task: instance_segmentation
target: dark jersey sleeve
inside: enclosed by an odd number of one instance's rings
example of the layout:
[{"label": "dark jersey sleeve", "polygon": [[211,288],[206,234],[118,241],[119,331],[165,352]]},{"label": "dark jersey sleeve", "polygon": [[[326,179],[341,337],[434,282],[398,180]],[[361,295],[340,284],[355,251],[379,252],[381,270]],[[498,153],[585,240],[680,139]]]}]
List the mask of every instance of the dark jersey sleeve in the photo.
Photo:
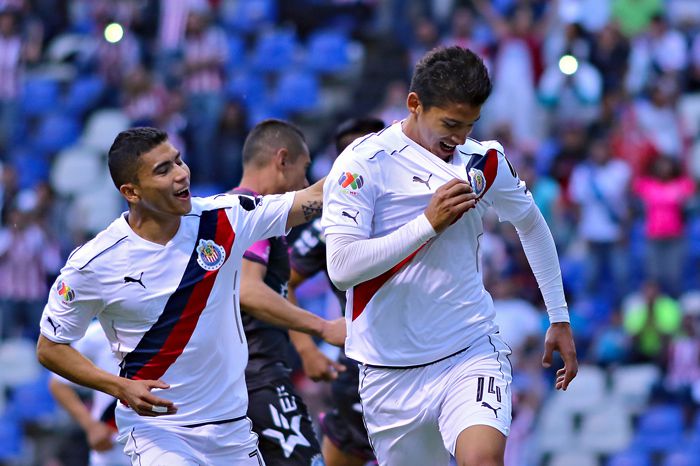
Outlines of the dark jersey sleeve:
[{"label": "dark jersey sleeve", "polygon": [[292,246],[290,257],[291,267],[300,274],[307,277],[326,270],[326,248],[325,239],[322,234],[320,218],[306,226]]}]

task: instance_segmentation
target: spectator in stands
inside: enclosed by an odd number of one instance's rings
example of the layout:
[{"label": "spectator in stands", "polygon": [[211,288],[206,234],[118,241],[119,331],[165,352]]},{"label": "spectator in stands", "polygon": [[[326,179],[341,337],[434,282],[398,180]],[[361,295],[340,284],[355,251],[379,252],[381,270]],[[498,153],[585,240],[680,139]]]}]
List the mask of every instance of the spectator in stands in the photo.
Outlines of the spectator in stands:
[{"label": "spectator in stands", "polygon": [[638,99],[634,104],[634,112],[636,120],[636,124],[641,132],[645,134],[658,154],[668,155],[678,159],[684,154],[684,137],[675,102],[677,97],[678,87],[673,78],[665,77],[654,82],[651,86],[649,96]]},{"label": "spectator in stands", "polygon": [[634,37],[648,27],[653,17],[662,11],[663,7],[663,0],[614,0],[612,4],[612,20],[619,23],[622,33],[629,37]]},{"label": "spectator in stands", "polygon": [[15,131],[15,127],[18,116],[18,100],[20,92],[20,84],[21,68],[24,61],[23,56],[23,41],[19,31],[17,13],[10,9],[2,9],[0,13],[0,160],[6,159],[5,155]]},{"label": "spectator in stands", "polygon": [[628,218],[627,200],[631,176],[630,168],[624,161],[612,158],[607,138],[599,138],[591,141],[588,159],[574,168],[569,187],[569,191],[572,202],[578,207],[578,227],[579,237],[585,241],[588,253],[587,257],[586,288],[587,293],[600,293],[602,283],[613,283],[616,302],[621,301],[627,282],[625,241]]},{"label": "spectator in stands", "polygon": [[668,345],[672,337],[678,334],[682,317],[678,302],[666,295],[662,294],[658,284],[653,281],[649,281],[644,284],[643,291],[643,299],[631,307],[624,316],[623,323],[626,332],[632,339],[631,357],[633,362],[649,362],[661,364],[665,358]]},{"label": "spectator in stands", "polygon": [[130,124],[134,126],[147,126],[158,125],[167,105],[169,95],[164,86],[154,80],[153,76],[147,69],[142,66],[138,66],[125,76],[122,86],[123,106],[124,112],[130,120]]},{"label": "spectator in stands", "polygon": [[650,174],[634,180],[633,190],[645,207],[645,230],[647,239],[646,260],[646,276],[660,283],[665,292],[678,296],[682,282],[682,267],[684,255],[684,234],[685,228],[684,207],[694,193],[694,182],[681,172],[680,164],[672,158],[663,156],[654,161]]},{"label": "spectator in stands", "polygon": [[233,100],[228,100],[225,104],[219,124],[217,136],[217,167],[214,173],[214,181],[219,184],[225,185],[226,184],[237,186],[242,176],[242,153],[243,145],[247,132],[247,115],[244,107],[239,101]]}]

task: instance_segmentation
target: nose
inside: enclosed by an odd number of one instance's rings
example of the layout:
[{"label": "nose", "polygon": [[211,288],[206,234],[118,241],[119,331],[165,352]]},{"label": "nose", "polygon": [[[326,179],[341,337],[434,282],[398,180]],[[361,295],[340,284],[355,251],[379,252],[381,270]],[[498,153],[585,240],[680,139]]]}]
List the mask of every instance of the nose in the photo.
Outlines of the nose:
[{"label": "nose", "polygon": [[189,168],[186,163],[183,162],[181,165],[176,165],[176,168],[175,175],[178,180],[182,180],[190,177],[190,172]]}]

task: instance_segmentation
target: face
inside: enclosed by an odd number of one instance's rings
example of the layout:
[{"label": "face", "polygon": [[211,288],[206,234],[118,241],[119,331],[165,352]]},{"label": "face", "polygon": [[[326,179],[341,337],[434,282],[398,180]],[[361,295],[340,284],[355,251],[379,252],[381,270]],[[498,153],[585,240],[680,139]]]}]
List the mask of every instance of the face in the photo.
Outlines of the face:
[{"label": "face", "polygon": [[191,210],[190,179],[190,170],[182,159],[179,151],[173,147],[171,143],[167,140],[150,151],[141,155],[136,174],[136,182],[123,185],[121,190],[129,202],[156,215],[175,216],[181,216],[186,214]]},{"label": "face", "polygon": [[452,156],[457,145],[463,144],[471,132],[475,123],[480,117],[481,106],[473,107],[466,104],[456,103],[450,103],[443,107],[434,106],[426,110],[415,93],[411,92],[408,97],[407,104],[414,123],[410,129],[406,128],[408,135],[422,147],[444,160],[448,159]]},{"label": "face", "polygon": [[303,143],[302,148],[302,152],[295,157],[288,157],[283,169],[284,187],[283,192],[293,191],[303,189],[309,186],[306,174],[311,164],[310,154],[307,146]]}]

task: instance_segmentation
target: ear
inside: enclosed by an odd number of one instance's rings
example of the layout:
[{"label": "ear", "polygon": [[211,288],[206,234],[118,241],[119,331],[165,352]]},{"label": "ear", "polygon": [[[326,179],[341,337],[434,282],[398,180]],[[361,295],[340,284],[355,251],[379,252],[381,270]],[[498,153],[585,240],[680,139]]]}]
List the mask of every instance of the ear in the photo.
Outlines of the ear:
[{"label": "ear", "polygon": [[289,151],[285,148],[279,148],[275,154],[274,159],[275,164],[278,169],[282,170],[286,169],[289,162]]},{"label": "ear", "polygon": [[119,190],[122,195],[127,201],[130,204],[136,204],[141,200],[140,191],[138,186],[132,183],[126,183],[120,186]]},{"label": "ear", "polygon": [[418,115],[422,110],[422,105],[419,96],[414,92],[410,92],[407,97],[406,105],[408,109],[411,114]]}]

